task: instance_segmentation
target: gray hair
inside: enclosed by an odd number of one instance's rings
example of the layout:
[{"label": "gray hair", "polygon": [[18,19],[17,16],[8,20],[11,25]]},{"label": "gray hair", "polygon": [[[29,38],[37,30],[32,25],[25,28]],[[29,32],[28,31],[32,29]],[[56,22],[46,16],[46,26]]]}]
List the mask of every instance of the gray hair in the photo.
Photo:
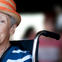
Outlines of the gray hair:
[{"label": "gray hair", "polygon": [[11,17],[13,16],[8,16],[10,17],[11,26],[11,28],[13,24],[16,24],[16,22],[15,18]]}]

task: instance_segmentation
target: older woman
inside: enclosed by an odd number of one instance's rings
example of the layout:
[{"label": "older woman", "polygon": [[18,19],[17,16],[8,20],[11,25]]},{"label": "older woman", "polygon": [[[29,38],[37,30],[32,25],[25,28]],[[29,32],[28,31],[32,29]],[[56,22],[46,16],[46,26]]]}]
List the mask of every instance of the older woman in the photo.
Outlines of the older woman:
[{"label": "older woman", "polygon": [[13,46],[12,47],[9,41],[9,39],[10,35],[14,33],[16,27],[17,27],[21,20],[20,16],[16,11],[16,6],[13,0],[0,0],[0,62],[31,62],[31,56],[29,52],[27,51],[22,51],[19,47]]}]

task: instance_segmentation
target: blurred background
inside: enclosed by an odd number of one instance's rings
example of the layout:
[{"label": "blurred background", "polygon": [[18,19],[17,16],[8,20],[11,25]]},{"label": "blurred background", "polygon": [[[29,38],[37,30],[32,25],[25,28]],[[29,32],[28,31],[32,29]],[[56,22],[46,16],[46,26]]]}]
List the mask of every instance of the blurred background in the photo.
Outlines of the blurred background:
[{"label": "blurred background", "polygon": [[[29,29],[29,27],[34,29],[31,30],[34,30],[35,33],[39,32],[38,31],[46,29],[52,31],[56,31],[54,32],[58,31],[57,32],[61,31],[62,23],[61,24],[62,20],[61,22],[62,18],[62,13],[61,15],[62,11],[62,2],[61,1],[47,0],[48,1],[42,0],[43,1],[37,0],[30,0],[32,1],[26,0],[14,0],[16,4],[17,8],[17,12],[20,13],[21,17],[21,22],[19,26],[17,27],[15,32],[13,36],[12,35],[10,39],[12,40],[16,40],[27,39],[26,33],[27,34],[29,34],[31,32],[27,33],[27,32]],[[32,36],[32,34],[27,36],[31,36],[31,39],[33,39],[35,34]],[[60,20],[59,22],[57,21]]]},{"label": "blurred background", "polygon": [[14,0],[16,4],[17,8],[17,12],[19,12],[21,16],[21,22],[18,27],[17,27],[15,32],[13,36],[11,36],[10,40],[24,40],[25,39],[30,40],[34,39],[35,36],[37,32],[44,30],[53,31],[51,32],[59,33],[61,37],[60,40],[50,39],[52,38],[47,38],[42,36],[39,41],[39,45],[40,43],[39,48],[39,62],[62,62],[62,1],[60,0],[55,0],[57,1],[53,0],[40,0],[42,1],[38,0]]}]

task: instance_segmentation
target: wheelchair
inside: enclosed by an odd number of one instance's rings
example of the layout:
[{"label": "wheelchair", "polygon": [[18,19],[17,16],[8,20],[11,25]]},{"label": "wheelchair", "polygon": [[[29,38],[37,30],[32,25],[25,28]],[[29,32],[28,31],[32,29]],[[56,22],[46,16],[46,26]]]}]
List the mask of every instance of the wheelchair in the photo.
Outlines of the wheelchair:
[{"label": "wheelchair", "polygon": [[39,62],[38,58],[38,54],[39,44],[39,37],[42,36],[53,38],[57,40],[61,39],[60,38],[60,35],[56,33],[44,30],[39,32],[38,32],[33,40],[25,40],[13,41],[9,42],[13,45],[19,46],[22,50],[25,50],[30,51],[30,52],[32,56],[32,62]]}]

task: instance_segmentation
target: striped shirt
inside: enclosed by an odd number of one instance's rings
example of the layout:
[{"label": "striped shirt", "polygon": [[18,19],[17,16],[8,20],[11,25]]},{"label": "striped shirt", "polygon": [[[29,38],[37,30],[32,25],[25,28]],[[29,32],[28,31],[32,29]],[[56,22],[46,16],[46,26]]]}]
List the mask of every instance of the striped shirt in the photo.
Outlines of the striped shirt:
[{"label": "striped shirt", "polygon": [[1,59],[1,62],[32,62],[32,57],[29,51],[24,51],[19,48],[20,47],[14,46],[12,46],[9,48],[8,49],[4,54]]}]

